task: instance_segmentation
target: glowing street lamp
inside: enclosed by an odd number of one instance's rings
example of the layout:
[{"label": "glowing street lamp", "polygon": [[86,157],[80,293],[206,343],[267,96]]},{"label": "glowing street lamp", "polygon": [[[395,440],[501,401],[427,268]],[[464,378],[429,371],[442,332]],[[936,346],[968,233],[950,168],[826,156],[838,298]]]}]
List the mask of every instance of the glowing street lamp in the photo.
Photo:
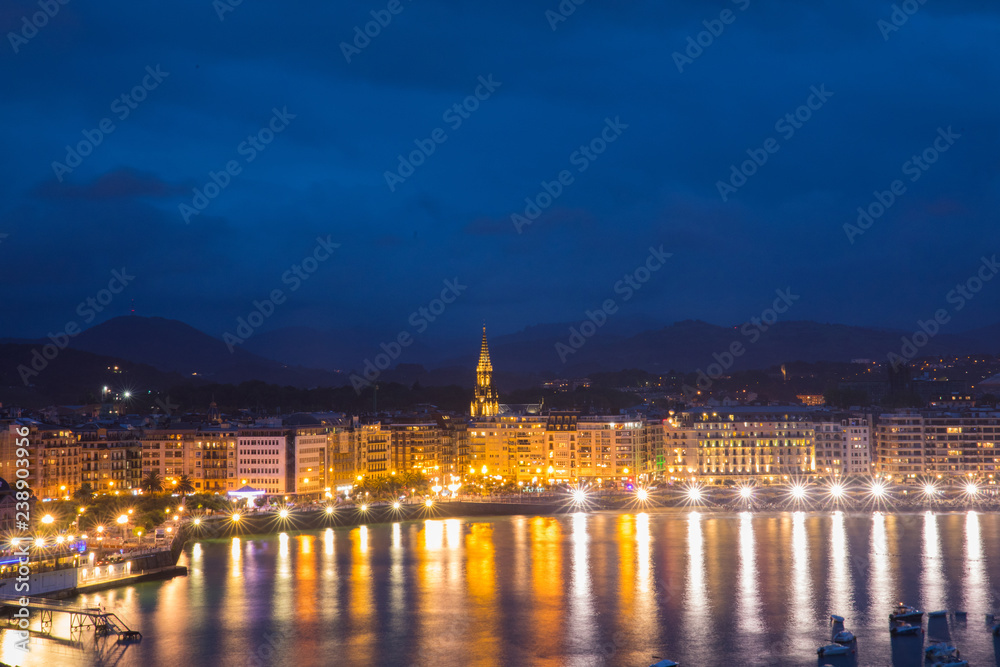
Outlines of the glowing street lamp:
[{"label": "glowing street lamp", "polygon": [[239,522],[242,516],[238,513],[233,513],[231,518],[233,522]]},{"label": "glowing street lamp", "polygon": [[330,515],[334,513],[334,507],[328,505],[325,509],[326,514]]},{"label": "glowing street lamp", "polygon": [[52,524],[54,521],[54,517],[50,514],[45,514],[41,520],[42,523],[48,525]]},{"label": "glowing street lamp", "polygon": [[433,500],[428,498],[425,502],[425,506],[428,508],[432,507],[433,503]]},{"label": "glowing street lamp", "polygon": [[831,496],[835,499],[840,499],[844,496],[845,492],[844,486],[839,483],[833,483],[830,487],[829,492]]},{"label": "glowing street lamp", "polygon": [[279,512],[279,517],[282,519],[287,519],[289,515],[289,513],[287,509],[281,509]]},{"label": "glowing street lamp", "polygon": [[975,496],[978,494],[979,490],[978,486],[973,482],[969,482],[965,487],[965,493],[970,496]]},{"label": "glowing street lamp", "polygon": [[790,493],[795,500],[803,500],[806,496],[806,489],[803,485],[796,484],[791,487]]},{"label": "glowing street lamp", "polygon": [[700,487],[696,486],[693,486],[688,489],[687,494],[689,500],[693,502],[699,502],[702,498],[702,492]]},{"label": "glowing street lamp", "polygon": [[638,501],[643,502],[647,501],[649,496],[648,491],[644,488],[639,488],[636,493],[636,497]]},{"label": "glowing street lamp", "polygon": [[883,482],[877,480],[872,482],[870,489],[870,493],[874,498],[879,499],[884,498],[887,494],[887,484]]},{"label": "glowing street lamp", "polygon": [[750,486],[744,486],[739,489],[739,493],[742,498],[747,501],[751,500],[753,493],[753,488]]},{"label": "glowing street lamp", "polygon": [[128,514],[121,514],[117,519],[117,523],[121,526],[122,530],[122,541],[125,542],[125,527],[129,519]]}]

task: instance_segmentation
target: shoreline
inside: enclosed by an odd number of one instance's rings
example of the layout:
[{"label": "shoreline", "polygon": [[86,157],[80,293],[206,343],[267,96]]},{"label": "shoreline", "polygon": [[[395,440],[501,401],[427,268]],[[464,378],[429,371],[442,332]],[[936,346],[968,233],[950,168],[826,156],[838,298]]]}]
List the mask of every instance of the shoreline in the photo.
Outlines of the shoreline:
[{"label": "shoreline", "polygon": [[904,506],[827,504],[814,506],[789,504],[785,506],[741,507],[732,505],[692,504],[666,504],[646,503],[640,506],[634,501],[607,503],[589,503],[589,507],[565,503],[493,503],[454,501],[437,503],[431,509],[421,505],[405,505],[396,511],[390,506],[370,507],[365,513],[356,508],[339,508],[332,516],[320,510],[293,511],[285,520],[272,511],[242,515],[238,523],[225,516],[211,517],[196,527],[189,523],[182,527],[178,536],[184,543],[206,539],[240,538],[322,530],[329,528],[349,528],[438,519],[471,519],[516,516],[552,516],[570,514],[640,514],[686,515],[695,512],[704,515],[736,515],[746,513],[764,516],[800,512],[808,514],[831,514],[838,512],[851,516],[880,514],[887,515],[920,515],[930,512],[937,514],[959,514],[975,511],[981,513],[1000,513],[1000,508],[989,508],[972,505],[958,507]]}]

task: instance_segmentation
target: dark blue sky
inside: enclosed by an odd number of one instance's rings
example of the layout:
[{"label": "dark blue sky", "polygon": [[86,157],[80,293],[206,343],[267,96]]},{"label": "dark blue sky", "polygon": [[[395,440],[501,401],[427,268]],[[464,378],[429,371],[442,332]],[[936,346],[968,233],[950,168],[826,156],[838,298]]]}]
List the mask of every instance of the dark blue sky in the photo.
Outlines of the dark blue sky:
[{"label": "dark blue sky", "polygon": [[[946,305],[946,292],[975,273],[981,256],[1000,252],[998,157],[1000,11],[994,3],[930,0],[885,40],[877,21],[891,19],[893,3],[846,0],[807,4],[759,1],[583,3],[553,30],[545,13],[559,2],[452,3],[400,0],[401,11],[347,63],[341,45],[389,2],[242,3],[219,19],[216,2],[68,2],[27,40],[22,18],[40,11],[37,1],[9,0],[2,4],[0,214],[0,271],[4,309],[1,335],[40,335],[78,319],[76,305],[106,287],[112,270],[126,267],[136,278],[101,315],[135,312],[177,318],[218,336],[276,287],[288,297],[264,326],[407,328],[409,315],[439,294],[446,278],[469,286],[436,324],[442,336],[473,328],[485,317],[498,334],[542,322],[575,321],[614,293],[614,283],[644,263],[652,245],[674,254],[616,315],[665,323],[692,318],[733,325],[760,314],[781,287],[802,295],[788,318],[907,328]],[[897,178],[906,192],[852,245],[843,227]],[[573,178],[543,215],[518,233],[510,218],[564,169]],[[439,127],[448,138],[391,192],[384,174]],[[724,202],[717,183],[772,137],[780,148]],[[957,330],[997,321],[1000,281],[987,286],[954,322]],[[53,165],[107,117],[115,129],[60,182]],[[206,208],[186,222],[179,209],[231,160],[240,171]],[[314,251],[319,235],[341,245],[294,293],[281,275]],[[913,183],[903,166],[948,127],[961,136]],[[725,9],[733,21],[679,73],[674,56]],[[274,108],[296,116],[250,162],[245,140],[271,122]],[[491,76],[500,85],[459,125],[444,113]],[[775,123],[807,102],[813,86],[833,92],[791,136]],[[627,125],[595,160],[573,154],[600,135],[608,118]],[[146,99],[130,108],[116,100],[146,79]]]}]

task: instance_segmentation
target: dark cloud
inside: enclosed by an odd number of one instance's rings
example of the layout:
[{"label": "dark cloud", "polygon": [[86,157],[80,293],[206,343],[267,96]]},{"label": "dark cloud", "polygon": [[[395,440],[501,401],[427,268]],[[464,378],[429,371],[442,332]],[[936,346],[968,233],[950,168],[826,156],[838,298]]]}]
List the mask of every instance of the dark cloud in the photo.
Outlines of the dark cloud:
[{"label": "dark cloud", "polygon": [[189,191],[186,187],[165,182],[154,174],[138,172],[127,168],[123,168],[101,175],[91,183],[78,185],[53,181],[45,181],[35,188],[36,197],[43,199],[84,199],[93,200],[102,199],[157,198],[174,197]]},{"label": "dark cloud", "polygon": [[[998,6],[981,2],[927,3],[885,40],[877,22],[891,17],[892,4],[857,0],[798,4],[774,1],[583,4],[553,31],[544,13],[558,2],[460,5],[431,0],[410,3],[347,64],[340,47],[386,3],[346,2],[315,6],[242,3],[220,21],[212,3],[70,3],[15,52],[7,37],[0,67],[3,82],[0,176],[0,277],[7,290],[4,335],[34,335],[61,325],[79,300],[100,287],[108,271],[125,263],[141,269],[129,295],[140,314],[176,317],[215,334],[223,331],[326,234],[343,246],[267,325],[396,329],[448,279],[458,275],[470,288],[441,320],[441,336],[475,326],[485,315],[497,333],[540,322],[577,320],[660,243],[675,254],[622,315],[668,321],[695,318],[731,325],[760,310],[778,286],[802,290],[795,318],[907,328],[936,308],[949,286],[969,275],[980,255],[997,248],[999,109]],[[903,165],[949,125],[962,136],[852,245],[842,227],[901,175]],[[518,235],[509,219],[565,169],[574,179],[532,225]],[[716,185],[772,137],[781,147],[723,203]],[[116,128],[60,182],[52,166],[107,117]],[[678,73],[675,56],[727,7],[734,21]],[[835,94],[788,138],[774,124],[806,103],[812,86],[825,86]],[[448,136],[391,192],[385,176],[439,128]],[[122,119],[114,103],[158,66],[170,74]],[[213,182],[232,160],[240,169],[187,225],[179,210]],[[609,117],[629,126],[582,170],[573,155],[596,140]],[[296,116],[249,160],[244,143],[265,129],[276,107]],[[993,321],[1000,301],[1000,285],[988,288],[968,309],[968,326]],[[38,3],[14,0],[0,7],[0,33],[18,32]],[[455,127],[447,112],[475,93],[480,76],[502,83]]]}]

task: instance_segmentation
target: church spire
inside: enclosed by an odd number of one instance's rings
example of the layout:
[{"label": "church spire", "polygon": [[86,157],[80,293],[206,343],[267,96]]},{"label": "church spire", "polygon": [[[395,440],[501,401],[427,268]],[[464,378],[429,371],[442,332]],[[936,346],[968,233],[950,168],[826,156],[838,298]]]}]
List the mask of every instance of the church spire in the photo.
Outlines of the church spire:
[{"label": "church spire", "polygon": [[485,323],[484,322],[480,356],[476,371],[476,387],[470,409],[471,417],[488,417],[497,415],[499,411],[498,395],[492,383],[492,377],[493,369],[489,354]]},{"label": "church spire", "polygon": [[477,372],[485,371],[492,372],[492,365],[490,359],[485,325],[484,323],[483,328],[481,348],[479,363],[477,367]]}]

